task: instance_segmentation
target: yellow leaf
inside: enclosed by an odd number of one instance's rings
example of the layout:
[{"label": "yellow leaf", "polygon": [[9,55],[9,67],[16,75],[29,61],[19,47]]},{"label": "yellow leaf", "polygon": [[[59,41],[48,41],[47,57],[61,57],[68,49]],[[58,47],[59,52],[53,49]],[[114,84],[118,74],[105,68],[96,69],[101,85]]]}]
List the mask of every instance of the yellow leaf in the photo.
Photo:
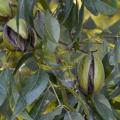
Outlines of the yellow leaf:
[{"label": "yellow leaf", "polygon": [[47,104],[47,105],[43,113],[44,114],[46,114],[53,111],[57,106],[57,101],[55,100],[51,101]]}]

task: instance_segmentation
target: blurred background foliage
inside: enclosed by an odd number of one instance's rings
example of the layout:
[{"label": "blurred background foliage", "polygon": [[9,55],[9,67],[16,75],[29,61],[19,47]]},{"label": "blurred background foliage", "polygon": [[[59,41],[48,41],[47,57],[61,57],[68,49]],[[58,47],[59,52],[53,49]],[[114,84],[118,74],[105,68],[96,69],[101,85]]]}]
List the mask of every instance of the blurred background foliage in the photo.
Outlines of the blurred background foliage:
[{"label": "blurred background foliage", "polygon": [[[0,120],[120,120],[120,13],[120,0],[0,0]],[[100,92],[92,97],[88,96],[81,91],[78,81],[80,76],[76,72],[82,59],[85,54],[91,51],[98,51],[94,53],[102,59],[105,71],[105,81],[104,86]],[[27,27],[20,28],[20,19],[24,20]],[[24,40],[21,34],[22,32],[26,32],[25,34],[28,38]],[[13,24],[9,23],[10,19],[15,19]],[[14,41],[20,39],[19,42]],[[8,39],[8,43],[4,41]],[[12,43],[12,47],[8,46]]]}]

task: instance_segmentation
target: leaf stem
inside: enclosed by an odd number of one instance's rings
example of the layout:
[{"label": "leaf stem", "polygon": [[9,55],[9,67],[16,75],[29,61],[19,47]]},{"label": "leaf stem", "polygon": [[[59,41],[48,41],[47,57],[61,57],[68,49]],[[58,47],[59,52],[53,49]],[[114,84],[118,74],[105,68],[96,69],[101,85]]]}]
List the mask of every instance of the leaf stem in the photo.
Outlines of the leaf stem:
[{"label": "leaf stem", "polygon": [[52,88],[57,100],[60,106],[62,105],[57,94],[53,85],[51,81],[49,79],[49,82]]},{"label": "leaf stem", "polygon": [[65,88],[70,92],[77,98],[78,102],[80,102],[81,103],[85,113],[86,113],[87,117],[89,116],[89,111],[87,105],[84,100],[81,100],[83,99],[79,96],[81,95],[79,95],[71,89]]}]

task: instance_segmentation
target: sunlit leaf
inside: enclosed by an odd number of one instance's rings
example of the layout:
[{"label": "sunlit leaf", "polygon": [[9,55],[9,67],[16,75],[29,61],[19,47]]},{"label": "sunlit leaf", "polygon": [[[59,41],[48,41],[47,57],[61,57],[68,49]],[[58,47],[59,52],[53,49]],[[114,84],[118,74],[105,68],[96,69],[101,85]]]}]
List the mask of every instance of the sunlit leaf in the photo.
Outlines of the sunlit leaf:
[{"label": "sunlit leaf", "polygon": [[43,113],[44,114],[46,114],[53,111],[57,106],[57,102],[58,101],[54,100],[49,103],[48,104],[45,109]]},{"label": "sunlit leaf", "polygon": [[56,116],[61,114],[63,108],[61,107],[57,107],[53,112],[46,114],[48,115],[44,115],[39,119],[42,120],[54,120],[54,119]]}]

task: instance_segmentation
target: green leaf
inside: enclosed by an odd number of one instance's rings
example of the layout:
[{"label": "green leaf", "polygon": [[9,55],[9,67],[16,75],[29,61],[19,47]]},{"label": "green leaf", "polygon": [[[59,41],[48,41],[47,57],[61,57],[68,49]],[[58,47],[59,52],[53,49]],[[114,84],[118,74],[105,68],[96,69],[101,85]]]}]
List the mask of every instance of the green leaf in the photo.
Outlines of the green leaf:
[{"label": "green leaf", "polygon": [[[26,14],[28,14],[28,21],[32,27],[33,26],[33,19],[34,19],[33,11],[35,6],[38,0],[31,0],[31,2],[29,2],[29,0],[27,0],[27,3],[26,6],[28,6],[29,12],[26,12]],[[29,13],[29,14],[28,13]]]},{"label": "green leaf", "polygon": [[116,9],[111,6],[100,0],[96,0],[95,4],[97,11],[103,14],[108,15],[113,15],[116,11]]},{"label": "green leaf", "polygon": [[7,0],[0,0],[0,3],[3,3],[1,4],[0,5],[0,10],[1,16],[6,17],[10,17],[11,15],[11,10],[9,5],[9,1]]},{"label": "green leaf", "polygon": [[47,100],[49,94],[51,96],[47,90],[46,90],[42,96],[41,95],[40,99],[38,99],[32,108],[30,112],[30,116],[35,120],[38,120],[42,112],[45,105],[46,100]]},{"label": "green leaf", "polygon": [[54,52],[55,49],[58,43],[60,35],[60,26],[58,20],[52,16],[47,12],[45,18],[45,35],[48,42],[47,44],[48,48],[49,51]]},{"label": "green leaf", "polygon": [[120,85],[118,85],[112,92],[110,96],[110,98],[113,98],[119,95],[120,95]]},{"label": "green leaf", "polygon": [[44,37],[45,32],[44,34],[45,31],[44,30],[45,20],[45,14],[42,12],[38,12],[34,20],[34,26],[37,33],[43,40]]},{"label": "green leaf", "polygon": [[55,50],[57,46],[57,43],[56,43],[49,41],[47,43],[47,47],[46,47],[48,52],[51,53],[53,53]]},{"label": "green leaf", "polygon": [[98,26],[94,23],[96,22],[91,18],[93,17],[89,17],[85,22],[83,26],[83,28],[88,29],[88,30],[90,29],[94,29]]},{"label": "green leaf", "polygon": [[[70,12],[70,14],[67,19],[65,23],[65,26],[71,31],[73,29],[73,31],[77,32],[74,30],[75,29],[78,22],[79,20],[78,15],[79,17],[79,11],[80,11],[77,5],[75,4],[74,3]],[[71,18],[71,16],[72,16],[72,17]],[[74,27],[75,27],[75,28],[74,28]]]},{"label": "green leaf", "polygon": [[86,8],[92,13],[95,15],[98,15],[98,13],[97,9],[95,5],[96,0],[84,0]]},{"label": "green leaf", "polygon": [[117,120],[120,120],[120,115],[117,111],[113,109],[113,112]]},{"label": "green leaf", "polygon": [[89,116],[89,110],[88,106],[85,101],[82,95],[79,94],[79,96],[76,92],[76,91],[73,90],[66,87],[67,90],[74,95],[77,100],[81,105],[82,109],[86,114],[87,119]]},{"label": "green leaf", "polygon": [[49,113],[42,116],[39,120],[54,120],[55,117],[61,114],[63,107],[59,106],[58,106],[54,111]]},{"label": "green leaf", "polygon": [[114,67],[115,66],[110,65],[109,61],[110,57],[108,52],[104,57],[103,59],[103,63],[105,74],[105,78],[107,78],[111,73]]},{"label": "green leaf", "polygon": [[[76,79],[74,75],[71,71],[67,71],[67,70],[63,73],[62,71],[61,74],[59,72],[59,77],[60,75],[59,79],[61,82],[63,86],[65,86],[69,88],[74,88],[76,81]],[[58,75],[57,74],[57,76],[58,76]]]},{"label": "green leaf", "polygon": [[60,26],[58,21],[55,17],[51,16],[52,15],[47,12],[45,18],[45,28],[47,36],[49,39],[50,40],[56,43],[59,41],[60,33]]},{"label": "green leaf", "polygon": [[109,1],[103,0],[101,1],[103,1],[107,4],[108,4],[113,7],[116,8],[117,8],[118,3],[117,2],[119,1],[115,0],[109,0],[111,1],[107,0]]},{"label": "green leaf", "polygon": [[65,4],[64,11],[65,11],[64,16],[65,16],[63,21],[61,22],[64,23],[66,21],[69,16],[73,6],[73,0],[65,0]]},{"label": "green leaf", "polygon": [[10,70],[5,70],[1,72],[0,75],[0,106],[3,104],[7,96],[9,89],[9,83],[11,78],[11,74],[12,75]]},{"label": "green leaf", "polygon": [[[120,28],[120,20],[117,21],[108,28],[106,28],[103,32],[103,36],[108,36],[106,35],[111,36],[113,36],[111,35],[116,36],[119,34]],[[108,39],[109,39],[109,38],[108,37]]]},{"label": "green leaf", "polygon": [[76,25],[76,31],[78,36],[81,31],[83,25],[84,15],[84,2],[83,0],[81,8],[80,7],[80,11],[78,7],[78,21]]},{"label": "green leaf", "polygon": [[42,93],[46,88],[48,84],[49,78],[48,74],[44,72],[41,72],[37,77],[38,81],[37,79],[35,87],[30,91],[26,93],[28,94],[26,94],[25,97],[27,104],[30,104],[36,100]]},{"label": "green leaf", "polygon": [[29,25],[33,26],[33,10],[34,6],[37,1],[38,0],[31,0],[31,2],[28,1],[30,0],[20,0],[18,1],[19,5],[18,3],[17,17],[17,25],[19,25],[18,19],[21,18],[25,19]]},{"label": "green leaf", "polygon": [[20,13],[21,1],[22,0],[18,0],[17,12],[16,19],[17,31],[18,35],[19,33],[19,23]]},{"label": "green leaf", "polygon": [[[38,65],[34,56],[32,57],[31,57],[25,62],[25,66],[29,68],[31,70],[35,71],[39,70],[39,69]],[[23,69],[24,69],[24,68],[23,67]]]},{"label": "green leaf", "polygon": [[80,113],[74,112],[70,112],[68,110],[64,117],[64,120],[84,120],[84,119]]},{"label": "green leaf", "polygon": [[11,120],[13,120],[17,117],[16,116],[20,114],[24,111],[27,104],[24,97],[22,96],[20,96],[18,100],[12,115],[11,118]]},{"label": "green leaf", "polygon": [[29,115],[27,111],[25,111],[20,114],[21,115],[23,119],[28,120],[35,120],[33,119],[32,119],[30,115]]},{"label": "green leaf", "polygon": [[44,9],[45,10],[49,10],[50,11],[48,4],[46,0],[39,0],[40,5],[41,4]]},{"label": "green leaf", "polygon": [[89,0],[91,1],[85,0],[85,6],[86,6],[88,10],[91,10],[89,11],[95,15],[99,15],[97,14],[100,13],[107,15],[113,15],[116,11],[116,9],[108,4],[107,4],[101,0]]},{"label": "green leaf", "polygon": [[7,92],[4,87],[4,85],[3,87],[0,83],[0,99],[1,97],[0,102],[0,107],[2,105],[5,100],[7,96]]},{"label": "green leaf", "polygon": [[13,119],[19,114],[22,113],[27,106],[31,104],[37,99],[38,99],[38,98],[43,92],[46,88],[48,84],[49,78],[48,74],[44,72],[40,72],[36,73],[32,76],[30,76],[29,81],[29,82],[25,87],[24,89],[23,87],[23,91],[22,94],[19,98],[17,102],[16,106],[14,110],[14,112],[12,116],[12,120]]},{"label": "green leaf", "polygon": [[16,84],[14,79],[13,78],[10,82],[10,86],[9,95],[9,102],[11,109],[14,109],[18,100],[20,96],[20,95],[17,89]]},{"label": "green leaf", "polygon": [[24,54],[18,62],[15,69],[13,73],[13,75],[15,75],[18,69],[22,66],[25,61],[31,57],[32,57],[33,53],[32,55],[32,52],[27,52],[29,53]]},{"label": "green leaf", "polygon": [[114,117],[112,109],[109,102],[108,101],[105,97],[104,95],[100,94],[98,95],[96,95],[95,98],[95,102],[96,108],[98,112],[104,120],[115,120],[115,117]]},{"label": "green leaf", "polygon": [[117,37],[114,39],[115,43],[114,54],[116,63],[120,63],[120,42],[119,37]]},{"label": "green leaf", "polygon": [[[0,107],[0,115],[2,115],[7,119],[5,120],[10,120],[11,115],[12,113],[11,109],[9,105],[8,97],[7,96],[6,100],[5,100],[3,105],[1,106]],[[1,119],[0,118],[0,120],[1,120]]]},{"label": "green leaf", "polygon": [[97,120],[101,120],[101,118],[97,113],[95,114],[94,115],[94,119]]}]

